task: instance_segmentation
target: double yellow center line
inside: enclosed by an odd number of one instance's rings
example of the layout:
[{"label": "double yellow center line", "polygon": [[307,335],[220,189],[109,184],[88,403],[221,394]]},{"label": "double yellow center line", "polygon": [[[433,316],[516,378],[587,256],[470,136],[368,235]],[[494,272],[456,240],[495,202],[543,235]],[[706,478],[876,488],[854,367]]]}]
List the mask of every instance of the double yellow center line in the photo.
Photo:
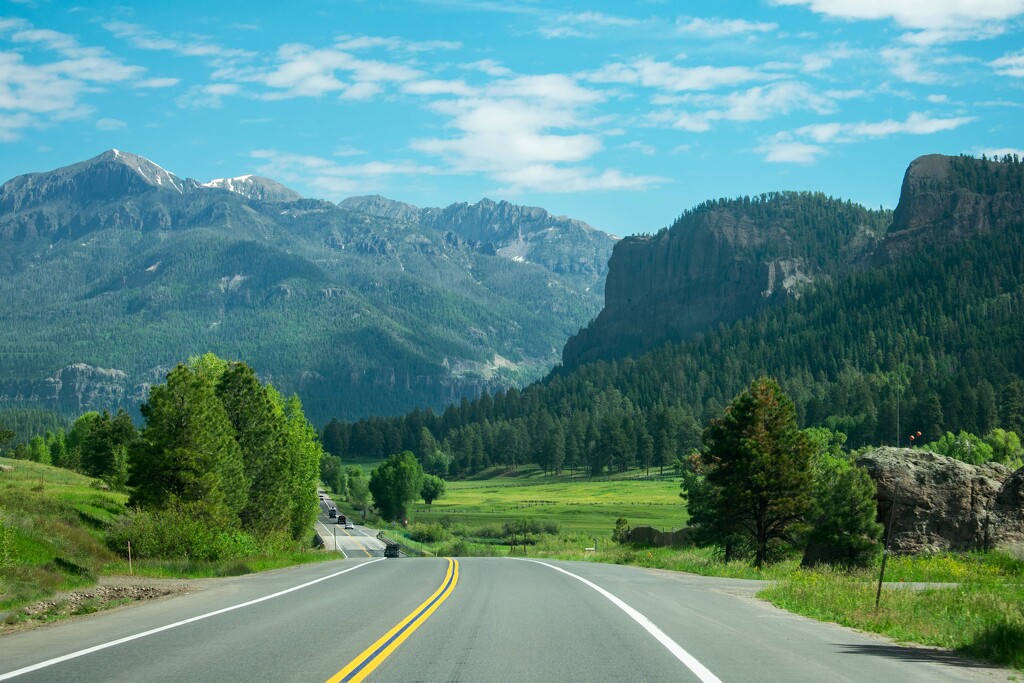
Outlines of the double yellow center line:
[{"label": "double yellow center line", "polygon": [[459,562],[448,557],[448,565],[445,578],[440,587],[423,603],[397,625],[364,651],[330,679],[326,683],[344,683],[361,681],[368,675],[409,637],[452,593],[458,581]]}]

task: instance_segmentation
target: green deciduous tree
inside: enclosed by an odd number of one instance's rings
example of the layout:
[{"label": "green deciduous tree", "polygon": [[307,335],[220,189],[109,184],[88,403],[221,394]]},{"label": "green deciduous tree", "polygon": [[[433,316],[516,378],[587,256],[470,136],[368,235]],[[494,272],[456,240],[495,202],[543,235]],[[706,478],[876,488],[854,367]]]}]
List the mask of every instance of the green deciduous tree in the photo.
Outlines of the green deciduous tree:
[{"label": "green deciduous tree", "polygon": [[706,480],[713,490],[714,518],[707,520],[711,531],[721,539],[740,537],[753,555],[755,565],[760,567],[772,558],[780,545],[792,541],[796,524],[802,520],[810,504],[812,495],[814,446],[806,434],[797,428],[795,407],[773,379],[760,378],[732,400],[722,417],[713,420],[704,433],[699,459]]},{"label": "green deciduous tree", "polygon": [[997,428],[991,431],[985,438],[985,443],[992,448],[993,460],[1014,469],[1024,466],[1024,448],[1018,435],[1012,431]]},{"label": "green deciduous tree", "polygon": [[444,480],[437,476],[425,473],[421,490],[421,497],[428,506],[435,500],[442,498],[446,492],[446,485]]},{"label": "green deciduous tree", "polygon": [[383,518],[390,521],[406,520],[408,516],[408,506],[421,495],[424,474],[421,465],[412,452],[404,451],[391,457],[372,471],[369,483],[369,490],[373,497],[374,503]]},{"label": "green deciduous tree", "polygon": [[979,437],[961,430],[957,435],[947,432],[939,439],[923,446],[924,449],[974,465],[985,464],[993,459],[993,448]]}]

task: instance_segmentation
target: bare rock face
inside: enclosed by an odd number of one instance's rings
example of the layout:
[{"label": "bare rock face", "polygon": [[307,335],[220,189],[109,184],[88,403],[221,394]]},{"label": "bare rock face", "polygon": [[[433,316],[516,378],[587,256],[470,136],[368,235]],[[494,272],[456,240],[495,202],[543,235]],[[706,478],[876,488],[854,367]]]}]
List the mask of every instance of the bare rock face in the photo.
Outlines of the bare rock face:
[{"label": "bare rock face", "polygon": [[926,451],[885,447],[865,454],[857,460],[857,464],[866,467],[877,487],[878,519],[883,525],[888,523],[895,487],[896,503],[890,550],[900,554],[927,552],[979,550],[1024,542],[1024,468],[1015,472],[997,463],[976,466]]},{"label": "bare rock face", "polygon": [[1024,209],[1024,196],[1020,191],[1020,166],[1016,164],[938,155],[926,155],[913,161],[906,172],[901,189],[900,200],[893,216],[893,223],[880,247],[872,257],[875,264],[891,262],[914,250],[954,243],[968,237],[1000,230],[1018,220]]}]

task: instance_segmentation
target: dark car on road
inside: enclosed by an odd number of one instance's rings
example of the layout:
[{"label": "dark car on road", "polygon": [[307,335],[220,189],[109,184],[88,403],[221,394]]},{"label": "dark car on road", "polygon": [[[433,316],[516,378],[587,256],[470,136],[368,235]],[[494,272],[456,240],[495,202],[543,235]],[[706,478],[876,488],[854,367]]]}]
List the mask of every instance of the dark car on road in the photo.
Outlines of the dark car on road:
[{"label": "dark car on road", "polygon": [[336,518],[337,516],[337,509],[333,506],[329,508],[328,513],[330,518]]}]

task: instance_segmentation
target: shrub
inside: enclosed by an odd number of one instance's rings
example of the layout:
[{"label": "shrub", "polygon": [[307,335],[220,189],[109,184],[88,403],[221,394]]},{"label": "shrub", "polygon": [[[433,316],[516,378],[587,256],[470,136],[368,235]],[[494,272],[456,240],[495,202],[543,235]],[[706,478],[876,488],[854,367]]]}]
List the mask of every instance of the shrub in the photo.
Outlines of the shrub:
[{"label": "shrub", "polygon": [[433,523],[427,524],[415,523],[410,524],[407,531],[408,535],[412,540],[423,543],[438,543],[446,540],[450,537],[450,533],[439,523]]},{"label": "shrub", "polygon": [[260,551],[260,545],[251,535],[241,531],[218,528],[191,508],[179,507],[170,507],[159,512],[137,510],[128,513],[113,524],[107,535],[108,547],[122,555],[127,555],[127,546],[130,541],[133,556],[139,558],[187,559],[205,561],[211,561],[257,555]]}]

